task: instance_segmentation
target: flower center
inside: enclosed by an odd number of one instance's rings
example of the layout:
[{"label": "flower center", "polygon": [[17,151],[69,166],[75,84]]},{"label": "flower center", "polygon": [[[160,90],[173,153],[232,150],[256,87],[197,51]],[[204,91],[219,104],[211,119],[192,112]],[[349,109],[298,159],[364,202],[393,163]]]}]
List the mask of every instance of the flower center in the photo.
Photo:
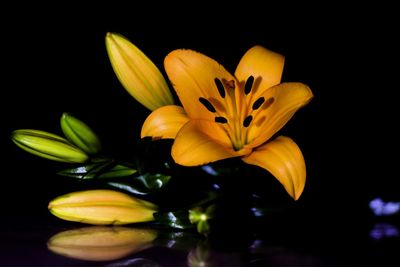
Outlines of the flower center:
[{"label": "flower center", "polygon": [[274,101],[273,97],[266,99],[262,96],[254,100],[253,101],[254,89],[254,77],[250,75],[242,88],[237,88],[234,80],[230,80],[215,78],[214,82],[219,93],[220,99],[199,97],[199,102],[210,112],[215,114],[215,122],[220,124],[229,136],[234,150],[237,151],[241,149],[247,144],[251,142],[248,137],[248,133],[251,127],[259,127],[265,120],[265,116],[260,115],[262,110],[264,110],[270,106]]}]

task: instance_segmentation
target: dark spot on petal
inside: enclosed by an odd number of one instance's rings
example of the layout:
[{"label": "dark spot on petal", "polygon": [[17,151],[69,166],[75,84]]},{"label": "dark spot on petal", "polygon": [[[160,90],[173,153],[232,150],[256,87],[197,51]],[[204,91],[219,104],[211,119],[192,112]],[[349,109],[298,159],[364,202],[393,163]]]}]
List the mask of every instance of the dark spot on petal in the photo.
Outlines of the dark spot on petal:
[{"label": "dark spot on petal", "polygon": [[227,90],[231,90],[235,89],[235,81],[233,80],[227,81],[226,79],[222,79],[223,84],[224,82],[225,87]]},{"label": "dark spot on petal", "polygon": [[248,127],[250,124],[253,118],[253,117],[254,116],[250,115],[248,116],[244,119],[243,124],[244,127]]},{"label": "dark spot on petal", "polygon": [[255,123],[256,126],[259,127],[265,122],[266,118],[266,116],[261,116],[263,117],[258,118]]},{"label": "dark spot on petal", "polygon": [[253,86],[254,81],[254,77],[253,76],[249,76],[247,80],[246,81],[244,88],[244,91],[247,96],[250,93]]},{"label": "dark spot on petal", "polygon": [[209,111],[213,113],[217,112],[216,111],[216,110],[212,104],[206,99],[202,97],[200,97],[199,100],[200,103]]},{"label": "dark spot on petal", "polygon": [[215,78],[214,81],[217,87],[219,93],[222,98],[225,98],[225,90],[223,85],[221,81],[217,78]]},{"label": "dark spot on petal", "polygon": [[215,117],[215,122],[219,123],[223,123],[221,124],[226,123],[227,123],[227,119],[224,117]]},{"label": "dark spot on petal", "polygon": [[267,109],[270,105],[271,107],[272,103],[276,100],[272,97],[271,97],[267,99],[264,104],[262,108],[265,109]]},{"label": "dark spot on petal", "polygon": [[263,97],[258,98],[253,104],[252,107],[253,110],[258,110],[256,109],[260,108],[261,105],[265,102],[265,98]]}]

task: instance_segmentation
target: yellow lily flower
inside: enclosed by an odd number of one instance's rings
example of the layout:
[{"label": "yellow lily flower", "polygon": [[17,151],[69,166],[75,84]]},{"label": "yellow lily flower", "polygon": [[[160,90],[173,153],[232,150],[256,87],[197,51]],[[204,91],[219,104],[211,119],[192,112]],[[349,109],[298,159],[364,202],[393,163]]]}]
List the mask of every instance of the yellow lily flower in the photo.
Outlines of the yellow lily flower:
[{"label": "yellow lily flower", "polygon": [[309,87],[301,83],[280,83],[284,64],[284,57],[260,46],[255,46],[246,52],[239,63],[233,76],[222,66],[212,59],[195,51],[187,50],[176,50],[167,55],[164,62],[166,71],[182,103],[183,107],[173,105],[161,107],[149,115],[142,128],[141,137],[150,136],[157,138],[175,138],[172,150],[172,156],[178,164],[186,166],[197,166],[224,159],[235,157],[240,157],[244,162],[264,168],[277,178],[291,197],[297,200],[304,189],[306,177],[306,169],[303,156],[299,148],[293,140],[282,135],[271,141],[272,136],[280,130],[299,108],[308,103],[313,96]]},{"label": "yellow lily flower", "polygon": [[118,34],[112,33],[107,33],[106,38],[106,46],[109,58],[113,68],[119,80],[126,90],[139,102],[147,108],[151,110],[154,110],[162,106],[174,104],[174,100],[172,95],[164,78],[159,70],[149,58],[145,54],[126,38]]}]

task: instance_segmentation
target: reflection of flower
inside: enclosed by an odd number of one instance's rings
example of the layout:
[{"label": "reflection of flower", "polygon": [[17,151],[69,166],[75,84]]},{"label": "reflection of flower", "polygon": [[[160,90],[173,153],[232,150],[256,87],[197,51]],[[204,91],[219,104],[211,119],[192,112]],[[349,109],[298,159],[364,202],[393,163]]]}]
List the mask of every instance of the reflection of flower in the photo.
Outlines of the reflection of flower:
[{"label": "reflection of flower", "polygon": [[150,221],[154,220],[153,213],[157,210],[157,206],[151,203],[117,191],[109,190],[89,190],[85,191],[75,192],[58,197],[50,202],[48,207],[51,213],[64,220],[82,222],[97,225],[101,225],[112,224],[117,225]]},{"label": "reflection of flower", "polygon": [[168,55],[165,60],[166,71],[184,107],[170,105],[162,107],[154,111],[146,120],[142,129],[142,137],[149,136],[161,138],[175,138],[172,150],[172,156],[177,163],[186,166],[195,166],[233,157],[241,157],[244,162],[262,167],[272,173],[282,184],[291,197],[298,200],[304,188],[306,175],[304,159],[300,150],[291,138],[280,136],[271,141],[272,136],[282,128],[298,109],[308,103],[313,96],[311,91],[306,85],[299,83],[280,83],[284,62],[283,57],[260,46],[256,46],[249,50],[242,58],[233,76],[214,60],[199,53],[189,50],[175,50]]},{"label": "reflection of flower", "polygon": [[373,228],[370,232],[370,237],[375,240],[380,240],[386,238],[400,237],[400,232],[398,228],[395,226],[391,224],[387,223],[376,223]]},{"label": "reflection of flower", "polygon": [[93,227],[88,227],[61,232],[51,237],[48,241],[47,246],[53,252],[67,257],[84,260],[97,261],[105,261],[118,259],[135,252],[148,248],[157,235],[155,231],[144,229],[120,227],[105,227],[95,226]]}]

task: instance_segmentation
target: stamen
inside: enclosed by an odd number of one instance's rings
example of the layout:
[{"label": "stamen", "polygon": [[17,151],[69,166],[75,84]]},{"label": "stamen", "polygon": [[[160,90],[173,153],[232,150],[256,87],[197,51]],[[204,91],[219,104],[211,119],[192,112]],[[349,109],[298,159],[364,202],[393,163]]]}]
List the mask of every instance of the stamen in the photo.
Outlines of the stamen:
[{"label": "stamen", "polygon": [[260,108],[261,105],[265,102],[265,98],[263,97],[258,98],[253,104],[252,107],[253,110],[258,110],[256,109]]},{"label": "stamen", "polygon": [[220,123],[222,123],[223,124],[228,122],[226,118],[224,117],[215,117],[215,122]]},{"label": "stamen", "polygon": [[206,99],[202,97],[200,97],[199,100],[200,103],[209,111],[213,113],[217,112],[216,111],[216,110],[212,104]]},{"label": "stamen", "polygon": [[214,81],[217,87],[219,93],[222,98],[225,98],[225,90],[223,85],[221,81],[217,78],[215,78]]},{"label": "stamen", "polygon": [[226,79],[222,79],[222,81],[227,89],[230,90],[236,89],[235,88],[235,81],[233,80],[227,81]]},{"label": "stamen", "polygon": [[244,127],[248,127],[250,124],[253,118],[253,117],[254,116],[250,115],[248,116],[244,119],[243,124]]},{"label": "stamen", "polygon": [[247,80],[246,81],[244,89],[245,95],[248,95],[251,91],[254,81],[254,77],[253,76],[249,76]]}]

